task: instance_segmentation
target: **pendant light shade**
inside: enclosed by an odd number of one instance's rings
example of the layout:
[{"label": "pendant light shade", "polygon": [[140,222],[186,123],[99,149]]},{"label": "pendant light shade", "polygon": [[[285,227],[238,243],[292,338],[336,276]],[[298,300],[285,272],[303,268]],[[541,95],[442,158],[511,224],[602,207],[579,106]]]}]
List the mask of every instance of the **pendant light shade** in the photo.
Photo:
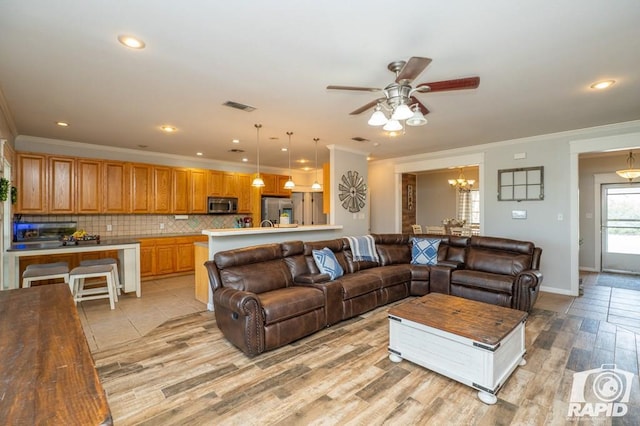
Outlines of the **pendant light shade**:
[{"label": "pendant light shade", "polygon": [[293,180],[292,181],[291,164],[291,137],[294,133],[289,131],[285,133],[288,135],[288,150],[287,148],[288,154],[289,178],[287,180],[284,185],[284,189],[286,189],[290,190],[294,188],[295,188],[295,184]]},{"label": "pendant light shade", "polygon": [[317,144],[319,140],[319,138],[314,138],[315,146],[315,180],[313,183],[311,187],[312,190],[317,191],[322,190],[322,187],[318,181],[317,174],[318,170],[317,153]]},{"label": "pendant light shade", "polygon": [[369,125],[374,126],[381,126],[387,124],[388,120],[381,108],[380,104],[379,103],[376,107],[374,112],[370,118],[368,122]]},{"label": "pendant light shade", "polygon": [[259,140],[260,128],[263,126],[260,124],[254,124],[255,129],[256,127],[257,135],[257,174],[252,183],[252,186],[257,187],[264,187],[265,185],[263,179],[261,178],[260,171],[260,155]]},{"label": "pendant light shade", "polygon": [[404,120],[411,118],[414,114],[412,110],[404,103],[399,105],[394,109],[391,119],[399,121]]},{"label": "pendant light shade", "polygon": [[406,120],[406,124],[410,126],[420,126],[424,125],[428,122],[427,121],[420,109],[420,108],[416,103],[413,107],[413,116],[409,118]]},{"label": "pendant light shade", "polygon": [[391,118],[393,119],[390,120],[383,126],[383,130],[392,132],[395,131],[399,131],[403,129],[402,125],[398,120]]},{"label": "pendant light shade", "polygon": [[628,179],[630,183],[636,178],[640,177],[640,169],[634,168],[634,164],[635,158],[631,150],[627,158],[628,169],[616,170],[616,174],[623,178]]}]

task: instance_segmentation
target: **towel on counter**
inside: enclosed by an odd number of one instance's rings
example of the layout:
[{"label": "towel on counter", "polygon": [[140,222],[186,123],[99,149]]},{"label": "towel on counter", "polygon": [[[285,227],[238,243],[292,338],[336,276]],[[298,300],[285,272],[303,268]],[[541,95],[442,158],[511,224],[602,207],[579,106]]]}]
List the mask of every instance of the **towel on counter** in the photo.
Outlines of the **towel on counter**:
[{"label": "towel on counter", "polygon": [[359,237],[345,237],[349,242],[350,246],[353,256],[354,261],[370,261],[379,262],[379,258],[376,251],[374,238],[370,235],[367,235]]}]

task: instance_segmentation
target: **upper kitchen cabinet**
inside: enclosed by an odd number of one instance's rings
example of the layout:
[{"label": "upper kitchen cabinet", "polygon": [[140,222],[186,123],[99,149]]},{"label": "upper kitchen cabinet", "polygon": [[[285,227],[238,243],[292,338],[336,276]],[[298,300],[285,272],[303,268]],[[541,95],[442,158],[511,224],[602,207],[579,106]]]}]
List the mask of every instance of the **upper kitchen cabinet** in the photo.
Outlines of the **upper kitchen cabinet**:
[{"label": "upper kitchen cabinet", "polygon": [[208,170],[207,176],[207,196],[222,196],[224,187],[223,182],[223,178],[224,172],[215,170]]},{"label": "upper kitchen cabinet", "polygon": [[75,212],[75,196],[76,194],[74,182],[75,178],[75,159],[66,157],[48,156],[48,183],[49,205],[49,212],[53,214],[66,214]]},{"label": "upper kitchen cabinet", "polygon": [[114,214],[129,213],[131,204],[129,198],[130,193],[129,186],[129,172],[130,166],[128,163],[104,161],[102,165],[103,177],[103,183],[100,191],[104,194],[102,212]]},{"label": "upper kitchen cabinet", "polygon": [[97,214],[102,212],[102,200],[103,178],[101,170],[102,168],[102,162],[98,160],[82,159],[76,159],[77,176],[76,209],[77,213],[92,214]]},{"label": "upper kitchen cabinet", "polygon": [[207,170],[195,169],[191,169],[189,177],[189,204],[190,202],[189,213],[203,214],[207,212],[208,183],[209,173]]},{"label": "upper kitchen cabinet", "polygon": [[18,153],[17,158],[18,179],[16,185],[18,192],[18,197],[16,213],[48,213],[46,175],[47,177],[47,160],[45,155]]},{"label": "upper kitchen cabinet", "polygon": [[287,189],[284,189],[284,183],[288,180],[288,176],[271,174],[261,173],[261,176],[265,184],[265,185],[262,189],[261,194],[267,196],[272,196],[291,197],[291,191]]},{"label": "upper kitchen cabinet", "polygon": [[248,174],[237,174],[237,185],[238,207],[238,213],[244,213],[244,214],[252,212],[252,188],[251,184],[252,180],[252,176]]},{"label": "upper kitchen cabinet", "polygon": [[151,213],[153,188],[152,179],[152,168],[150,165],[142,164],[131,164],[131,213]]},{"label": "upper kitchen cabinet", "polygon": [[172,202],[171,213],[185,214],[189,212],[190,202],[190,173],[189,169],[183,168],[173,168],[171,171],[172,181],[171,188]]},{"label": "upper kitchen cabinet", "polygon": [[171,168],[162,166],[152,166],[152,172],[153,182],[151,194],[152,202],[152,213],[171,213],[172,203],[171,205],[172,190],[171,192],[172,172]]},{"label": "upper kitchen cabinet", "polygon": [[235,173],[223,172],[222,180],[223,188],[222,195],[230,197],[237,197],[237,174]]}]

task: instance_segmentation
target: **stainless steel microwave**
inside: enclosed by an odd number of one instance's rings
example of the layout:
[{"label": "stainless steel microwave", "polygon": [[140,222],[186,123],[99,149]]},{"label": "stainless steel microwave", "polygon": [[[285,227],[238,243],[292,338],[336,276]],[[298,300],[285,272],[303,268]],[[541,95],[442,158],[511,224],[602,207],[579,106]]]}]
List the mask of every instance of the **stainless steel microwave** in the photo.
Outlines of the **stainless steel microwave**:
[{"label": "stainless steel microwave", "polygon": [[237,213],[238,198],[229,197],[208,197],[208,208],[207,210],[209,214],[233,214]]}]

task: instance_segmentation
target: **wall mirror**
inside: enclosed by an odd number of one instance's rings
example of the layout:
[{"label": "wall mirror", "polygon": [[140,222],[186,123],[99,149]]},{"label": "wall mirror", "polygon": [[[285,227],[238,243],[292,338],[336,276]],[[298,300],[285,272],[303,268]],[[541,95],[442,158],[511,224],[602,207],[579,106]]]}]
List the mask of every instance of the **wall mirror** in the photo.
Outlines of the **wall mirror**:
[{"label": "wall mirror", "polygon": [[519,168],[498,170],[498,201],[544,200],[544,183],[543,166],[537,166],[539,167]]}]

